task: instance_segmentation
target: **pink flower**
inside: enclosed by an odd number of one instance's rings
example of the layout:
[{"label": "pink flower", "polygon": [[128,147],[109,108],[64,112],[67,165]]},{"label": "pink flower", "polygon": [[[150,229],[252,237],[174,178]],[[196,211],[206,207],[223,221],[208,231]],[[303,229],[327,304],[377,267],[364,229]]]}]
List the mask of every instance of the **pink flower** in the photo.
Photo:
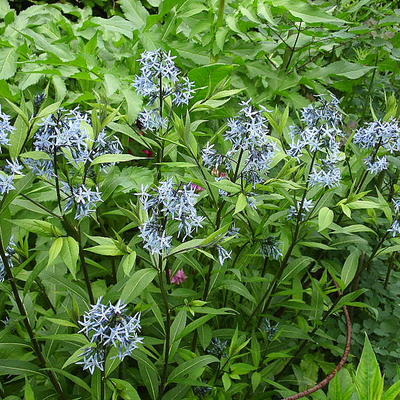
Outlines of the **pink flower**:
[{"label": "pink flower", "polygon": [[183,269],[181,269],[177,271],[175,275],[172,275],[172,271],[171,270],[169,271],[170,275],[170,279],[171,283],[178,285],[179,285],[185,281],[186,279],[187,281],[187,277]]},{"label": "pink flower", "polygon": [[153,157],[154,155],[154,153],[150,150],[145,149],[141,151],[149,157]]},{"label": "pink flower", "polygon": [[200,192],[198,191],[203,191],[206,189],[196,184],[192,183],[190,184],[191,186],[194,190]]}]

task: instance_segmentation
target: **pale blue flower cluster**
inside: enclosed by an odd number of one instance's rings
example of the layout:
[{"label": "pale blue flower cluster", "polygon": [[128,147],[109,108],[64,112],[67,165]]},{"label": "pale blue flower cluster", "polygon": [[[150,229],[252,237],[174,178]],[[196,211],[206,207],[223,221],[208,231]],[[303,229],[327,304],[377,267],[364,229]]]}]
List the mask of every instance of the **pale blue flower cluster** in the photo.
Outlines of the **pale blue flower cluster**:
[{"label": "pale blue flower cluster", "polygon": [[[177,106],[188,105],[195,92],[193,83],[186,77],[180,77],[181,72],[174,62],[175,57],[171,56],[170,52],[167,53],[160,49],[152,51],[147,51],[143,52],[141,58],[138,60],[140,64],[140,75],[136,75],[133,85],[136,89],[137,93],[147,98],[147,103],[150,107],[154,106],[157,100],[162,101],[168,97],[172,97],[172,103]],[[140,113],[138,118],[144,130],[149,130],[154,131],[167,127],[168,120],[160,114],[159,107],[155,108],[148,108]]]},{"label": "pale blue flower cluster", "polygon": [[15,188],[14,184],[15,176],[18,175],[23,175],[22,171],[24,167],[16,160],[12,161],[6,160],[7,165],[5,166],[4,171],[0,171],[0,194],[6,194]]},{"label": "pale blue flower cluster", "polygon": [[[21,171],[22,168],[17,161],[11,161],[7,160],[7,165],[4,171],[0,171],[0,195],[6,194],[12,190],[15,189],[14,182],[15,175],[22,175]],[[9,135],[16,129],[10,123],[10,116],[6,114],[1,112],[1,106],[0,108],[0,154],[2,151],[2,146],[7,146],[10,144],[10,140]]]},{"label": "pale blue flower cluster", "polygon": [[[90,162],[98,156],[106,154],[118,154],[122,152],[122,147],[119,139],[114,136],[107,135],[105,131],[101,131],[94,140],[90,137],[89,132],[90,122],[89,115],[81,112],[77,109],[69,111],[59,110],[56,114],[52,114],[43,121],[40,128],[34,137],[34,150],[46,152],[53,160],[53,156],[62,154],[72,163],[78,164]],[[25,162],[32,170],[36,175],[50,178],[54,176],[54,166],[52,160],[39,160],[27,159]]]},{"label": "pale blue flower cluster", "polygon": [[184,240],[188,237],[192,237],[193,232],[203,225],[202,224],[204,217],[198,215],[195,204],[199,195],[195,192],[195,188],[190,184],[176,186],[171,178],[158,184],[160,185],[155,190],[155,195],[147,192],[148,187],[143,187],[140,195],[140,200],[145,210],[150,214],[148,220],[140,226],[140,235],[145,243],[144,248],[148,249],[152,254],[161,254],[169,249],[172,243],[172,236],[167,236],[166,229],[167,219],[179,221],[178,230],[178,237],[182,235]]},{"label": "pale blue flower cluster", "polygon": [[68,197],[67,202],[63,211],[67,211],[71,209],[76,205],[76,210],[75,219],[79,220],[89,215],[95,211],[98,203],[102,201],[101,197],[101,193],[98,189],[92,190],[83,184],[73,187],[63,182],[63,191]]},{"label": "pale blue flower cluster", "polygon": [[[9,244],[6,248],[5,253],[6,258],[7,258],[8,265],[11,269],[14,265],[13,262],[13,258],[12,258],[16,252],[15,250],[15,246],[16,246],[13,240],[14,239],[10,239]],[[6,279],[7,275],[3,260],[0,256],[0,282],[2,282]]]},{"label": "pale blue flower cluster", "polygon": [[29,158],[28,158],[24,160],[24,164],[31,169],[34,174],[39,177],[44,177],[48,179],[54,177],[54,171],[53,162],[50,160],[36,160]]},{"label": "pale blue flower cluster", "polygon": [[316,96],[319,100],[320,106],[316,107],[312,104],[302,109],[301,114],[301,119],[306,125],[310,127],[322,125],[326,124],[332,126],[340,126],[343,120],[343,116],[339,108],[340,101],[335,96],[331,95],[329,101],[325,99],[324,95],[318,95]]},{"label": "pale blue flower cluster", "polygon": [[144,339],[138,336],[141,329],[140,320],[140,314],[138,313],[133,316],[129,316],[126,307],[128,306],[119,301],[114,305],[103,305],[101,296],[95,305],[92,305],[89,311],[84,314],[83,321],[78,322],[84,327],[79,332],[83,332],[94,346],[86,349],[82,354],[84,358],[78,364],[83,364],[83,369],[87,369],[93,374],[96,367],[103,371],[108,350],[114,346],[118,351],[117,357],[122,360],[133,352]]},{"label": "pale blue flower cluster", "polygon": [[395,237],[400,235],[400,198],[394,198],[392,201],[393,203],[396,216],[396,218],[392,224],[392,226],[387,230],[393,235],[391,236]]},{"label": "pale blue flower cluster", "polygon": [[302,110],[302,120],[306,125],[304,129],[294,126],[290,127],[290,134],[292,141],[288,154],[299,161],[304,151],[306,151],[312,154],[318,151],[318,156],[309,175],[309,180],[310,186],[320,185],[330,188],[338,186],[341,179],[341,172],[339,167],[340,157],[340,137],[344,136],[344,133],[340,127],[343,118],[339,108],[339,100],[332,96],[331,101],[327,101],[321,96],[317,96],[320,98],[317,105],[312,104]]},{"label": "pale blue flower cluster", "polygon": [[34,146],[36,151],[43,151],[50,155],[55,153],[59,153],[62,148],[69,149],[73,155],[79,157],[79,153],[87,149],[87,141],[89,137],[87,131],[82,125],[83,122],[89,123],[89,115],[82,113],[77,109],[65,113],[60,109],[56,114],[52,114],[41,123],[41,127],[34,136]]},{"label": "pale blue flower cluster", "polygon": [[0,172],[0,194],[5,194],[9,192],[14,189],[15,189],[14,182],[14,175],[7,175],[6,173],[2,172]]},{"label": "pale blue flower cluster", "polygon": [[363,160],[366,166],[366,169],[371,173],[375,175],[385,170],[389,167],[389,163],[386,157],[387,156],[377,157],[379,156],[372,157],[374,156],[369,156]]},{"label": "pale blue flower cluster", "polygon": [[282,243],[278,241],[276,237],[270,237],[261,241],[261,253],[264,257],[272,259],[277,260],[281,257],[282,257],[282,252],[280,247]]},{"label": "pale blue flower cluster", "polygon": [[218,259],[221,265],[223,265],[226,260],[231,258],[232,252],[227,250],[221,246],[219,245],[216,246],[218,254]]},{"label": "pale blue flower cluster", "polygon": [[314,201],[305,199],[304,198],[303,205],[301,201],[298,201],[295,206],[291,206],[289,210],[289,214],[288,218],[291,219],[295,219],[295,220],[299,219],[300,221],[304,219],[307,214],[308,213],[312,210],[313,206],[313,202]]},{"label": "pale blue flower cluster", "polygon": [[240,103],[242,107],[236,117],[229,119],[227,123],[228,128],[223,137],[232,144],[231,149],[224,156],[218,153],[214,148],[214,146],[208,143],[202,152],[203,163],[206,167],[217,168],[223,165],[227,171],[232,171],[237,169],[237,163],[240,163],[241,169],[240,173],[242,178],[255,185],[264,181],[273,161],[277,148],[276,144],[271,138],[267,124],[267,119],[263,116],[263,112],[268,111],[264,108],[257,110],[251,104],[251,99]]},{"label": "pale blue flower cluster", "polygon": [[1,146],[7,146],[10,144],[9,137],[10,133],[14,131],[15,127],[10,124],[10,116],[6,114],[1,112],[1,106],[0,109],[0,154],[1,152]]},{"label": "pale blue flower cluster", "polygon": [[389,166],[388,160],[385,156],[379,157],[377,155],[379,150],[382,149],[387,151],[392,154],[392,153],[400,151],[400,128],[399,121],[393,119],[389,121],[376,121],[368,123],[357,131],[354,137],[354,143],[365,149],[373,149],[373,154],[364,160],[368,171],[373,174],[377,174],[387,169]]}]

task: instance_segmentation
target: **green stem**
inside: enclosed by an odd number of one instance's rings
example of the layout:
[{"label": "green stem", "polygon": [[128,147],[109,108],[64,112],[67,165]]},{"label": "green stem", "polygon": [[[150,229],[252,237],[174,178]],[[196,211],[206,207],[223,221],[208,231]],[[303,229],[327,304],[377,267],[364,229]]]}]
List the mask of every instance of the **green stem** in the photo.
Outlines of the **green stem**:
[{"label": "green stem", "polygon": [[299,26],[297,29],[297,35],[293,46],[291,49],[289,57],[285,66],[285,71],[287,71],[290,65],[292,58],[294,54],[299,37],[301,30],[302,21],[301,23],[300,21]]},{"label": "green stem", "polygon": [[216,26],[217,29],[223,25],[224,17],[225,4],[225,0],[219,0],[218,14]]},{"label": "green stem", "polygon": [[267,290],[261,299],[258,303],[255,308],[246,321],[246,325],[250,323],[253,318],[260,308],[261,308],[260,316],[257,321],[257,327],[261,319],[261,315],[266,308],[268,308],[272,299],[272,295],[277,287],[280,279],[284,271],[288,264],[289,259],[296,244],[297,244],[300,227],[302,220],[302,215],[304,204],[308,190],[309,186],[309,182],[308,177],[313,168],[316,158],[317,152],[314,152],[310,165],[309,174],[308,172],[305,188],[300,203],[299,208],[297,212],[296,224],[291,243],[279,267],[276,272],[272,281]]},{"label": "green stem", "polygon": [[45,370],[45,372],[50,380],[60,399],[66,400],[67,398],[55,373],[47,368],[47,363],[45,358],[41,350],[41,346],[37,340],[32,327],[29,321],[27,313],[21,298],[19,294],[17,285],[8,261],[1,239],[0,240],[0,256],[2,261],[9,281],[11,285],[12,290],[17,306],[18,310],[23,318],[23,323],[30,339],[31,344],[34,352],[39,362],[40,367]]},{"label": "green stem", "polygon": [[392,253],[390,258],[389,261],[386,275],[384,283],[384,289],[387,289],[388,284],[390,279],[391,271],[393,270],[395,259],[395,253]]},{"label": "green stem", "polygon": [[56,214],[38,202],[23,194],[24,193],[19,193],[20,196],[34,204],[38,207],[49,214],[58,219],[62,219],[62,217],[61,216]]},{"label": "green stem", "polygon": [[[164,324],[165,332],[164,357],[164,361],[162,374],[159,393],[158,399],[161,399],[167,385],[168,373],[168,368],[170,348],[170,338],[171,320],[171,316],[169,304],[168,299],[168,294],[164,282],[163,269],[162,271],[163,266],[162,257],[160,258],[158,269],[159,273],[159,282],[161,294],[165,310],[166,316],[166,320]],[[167,273],[166,265],[164,267]]]},{"label": "green stem", "polygon": [[105,400],[106,398],[106,383],[105,370],[104,368],[101,372],[101,389],[100,400]]},{"label": "green stem", "polygon": [[80,228],[78,228],[75,239],[78,243],[79,249],[79,257],[81,264],[88,293],[91,304],[95,304],[95,301],[92,289],[87,265],[85,259],[84,254],[84,250],[81,241],[81,235]]}]

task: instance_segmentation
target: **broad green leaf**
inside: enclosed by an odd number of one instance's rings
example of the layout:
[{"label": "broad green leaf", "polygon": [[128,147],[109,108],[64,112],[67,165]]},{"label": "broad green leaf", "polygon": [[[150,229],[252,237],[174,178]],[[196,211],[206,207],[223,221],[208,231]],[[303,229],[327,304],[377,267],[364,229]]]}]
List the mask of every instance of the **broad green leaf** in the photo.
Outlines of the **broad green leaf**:
[{"label": "broad green leaf", "polygon": [[136,160],[147,159],[147,157],[139,157],[128,154],[105,154],[96,158],[92,161],[92,165],[95,165],[105,163],[114,163],[131,161]]},{"label": "broad green leaf", "polygon": [[132,123],[135,121],[142,107],[142,100],[133,90],[127,89],[125,89],[122,91],[126,101],[127,105],[127,117],[129,122]]},{"label": "broad green leaf", "polygon": [[245,209],[248,203],[247,204],[247,199],[245,195],[242,193],[240,193],[237,199],[237,201],[235,207],[234,215],[238,213],[239,213]]},{"label": "broad green leaf", "polygon": [[121,296],[121,300],[126,303],[130,302],[135,298],[139,296],[153,280],[157,274],[157,270],[150,268],[146,268],[135,272],[129,279],[126,283],[122,291]]},{"label": "broad green leaf", "polygon": [[14,46],[12,47],[6,47],[0,49],[0,80],[5,80],[11,78],[15,74],[17,66],[17,62],[18,58],[17,50]]},{"label": "broad green leaf", "polygon": [[126,254],[121,250],[113,243],[107,243],[109,244],[104,244],[87,248],[85,250],[96,254],[110,256],[118,256]]},{"label": "broad green leaf", "polygon": [[229,180],[225,179],[222,179],[222,180],[215,182],[211,182],[211,186],[212,185],[229,193],[235,194],[240,192],[242,190],[241,189],[240,185],[234,183]]},{"label": "broad green leaf", "polygon": [[334,215],[333,211],[326,207],[322,207],[319,211],[318,216],[318,223],[319,227],[318,232],[322,231],[330,226],[333,221]]},{"label": "broad green leaf", "polygon": [[63,261],[72,275],[75,281],[77,270],[77,263],[79,256],[79,246],[76,240],[69,236],[63,238],[63,245],[61,251],[61,257]]},{"label": "broad green leaf", "polygon": [[343,77],[350,79],[357,79],[368,73],[373,67],[367,66],[362,65],[357,63],[353,63],[343,60],[334,62],[326,66],[312,69],[308,74],[309,79],[323,79],[333,75]]},{"label": "broad green leaf", "polygon": [[115,378],[110,379],[115,386],[118,391],[118,396],[125,400],[141,400],[141,399],[138,393],[134,387],[128,382],[124,380]]},{"label": "broad green leaf", "polygon": [[104,78],[106,93],[107,96],[110,97],[120,88],[121,84],[120,80],[114,75],[112,74],[106,74],[105,73]]},{"label": "broad green leaf", "polygon": [[44,375],[39,369],[37,365],[27,361],[16,360],[4,359],[0,359],[0,376],[9,375]]},{"label": "broad green leaf", "polygon": [[356,372],[355,381],[355,385],[359,398],[365,400],[375,400],[380,398],[379,394],[380,390],[381,382],[383,383],[383,379],[380,372],[379,366],[371,345],[367,336],[365,336],[364,346],[360,361]]},{"label": "broad green leaf", "polygon": [[27,137],[28,132],[28,128],[22,118],[19,114],[14,125],[16,129],[12,133],[9,138],[10,142],[9,150],[11,158],[17,158],[24,144]]},{"label": "broad green leaf", "polygon": [[175,353],[178,349],[179,348],[180,340],[178,337],[181,331],[185,328],[187,316],[187,311],[182,309],[178,313],[175,318],[171,326],[170,335],[170,344],[171,342],[170,351],[170,355],[171,359],[174,357]]},{"label": "broad green leaf", "polygon": [[281,7],[287,10],[291,14],[295,17],[298,18],[307,23],[318,23],[339,24],[343,24],[347,21],[342,20],[322,11],[321,7],[315,6],[310,4],[304,0],[267,0],[267,3],[274,7]]},{"label": "broad green leaf", "polygon": [[9,221],[10,222],[30,232],[32,232],[40,236],[53,237],[59,237],[63,235],[62,231],[54,225],[46,221],[31,219],[14,219]]},{"label": "broad green leaf", "polygon": [[176,340],[178,340],[186,336],[190,333],[197,329],[214,317],[216,315],[205,315],[201,317],[190,323],[183,329],[179,332],[176,338]]},{"label": "broad green leaf", "polygon": [[160,378],[156,368],[146,355],[140,350],[136,350],[133,354],[132,357],[138,361],[139,369],[140,374],[150,395],[152,400],[156,400],[159,392]]},{"label": "broad green leaf", "polygon": [[191,374],[196,370],[204,367],[211,363],[218,362],[220,361],[216,357],[209,355],[199,356],[193,359],[184,362],[174,369],[169,376],[168,379],[169,382],[173,382],[177,381],[181,378],[186,378],[186,377],[190,379]]},{"label": "broad green leaf", "polygon": [[55,239],[50,248],[49,251],[48,266],[52,264],[60,253],[61,250],[63,245],[63,238],[60,237]]},{"label": "broad green leaf", "polygon": [[79,377],[68,372],[62,369],[56,368],[47,368],[44,370],[51,370],[59,374],[64,376],[72,382],[86,390],[86,391],[90,393],[90,388],[83,379],[79,378]]},{"label": "broad green leaf", "polygon": [[344,287],[343,289],[347,287],[352,281],[357,271],[358,267],[358,262],[360,254],[360,253],[357,249],[353,249],[347,258],[343,266],[341,274],[341,280],[343,281]]},{"label": "broad green leaf", "polygon": [[134,24],[134,29],[139,29],[143,28],[146,24],[146,20],[149,14],[146,9],[139,0],[119,0],[120,5],[125,17]]},{"label": "broad green leaf", "polygon": [[71,342],[80,344],[84,345],[88,344],[88,339],[82,334],[74,333],[76,334],[70,333],[72,334],[55,334],[44,336],[38,336],[37,338],[41,340],[53,340],[65,342]]},{"label": "broad green leaf", "polygon": [[40,121],[44,118],[50,116],[48,115],[56,113],[59,109],[61,104],[61,102],[56,102],[49,105],[43,109],[39,111],[39,112],[35,119],[39,121]]},{"label": "broad green leaf", "polygon": [[321,319],[324,309],[324,294],[322,289],[318,281],[314,279],[312,279],[312,295],[311,302],[312,310],[310,315],[311,319],[315,321],[319,321]]},{"label": "broad green leaf", "polygon": [[255,299],[254,298],[245,286],[240,282],[236,280],[229,279],[224,281],[220,287],[220,288],[224,288],[228,290],[232,291],[244,297],[254,303],[256,303]]},{"label": "broad green leaf", "polygon": [[121,262],[122,268],[126,276],[130,276],[130,273],[133,268],[134,268],[136,261],[136,253],[135,251],[131,251],[133,252],[125,256],[124,257]]},{"label": "broad green leaf", "polygon": [[398,381],[388,388],[386,392],[384,393],[383,398],[382,400],[396,400],[398,397],[400,393],[400,381]]},{"label": "broad green leaf", "polygon": [[203,239],[192,239],[192,240],[185,242],[179,245],[172,250],[168,255],[168,256],[172,256],[172,255],[185,252],[192,249],[201,247],[203,243]]},{"label": "broad green leaf", "polygon": [[185,327],[186,324],[187,312],[186,310],[180,310],[176,316],[171,326],[170,336],[170,340],[172,344],[177,340],[179,340],[180,336],[180,334]]},{"label": "broad green leaf", "polygon": [[30,384],[28,380],[27,380],[25,384],[24,393],[24,400],[35,400],[35,395],[31,385]]},{"label": "broad green leaf", "polygon": [[22,158],[29,158],[35,160],[50,160],[51,158],[48,154],[42,151],[30,151],[22,153],[19,156]]},{"label": "broad green leaf", "polygon": [[77,296],[81,298],[87,305],[88,303],[88,296],[86,292],[83,288],[67,279],[64,278],[56,274],[46,271],[44,275],[44,278],[52,282],[53,283],[62,287],[67,290],[66,291],[67,293],[73,296]]},{"label": "broad green leaf", "polygon": [[75,324],[69,321],[61,319],[55,318],[46,317],[46,321],[47,320],[55,324],[68,327],[78,328],[78,325]]},{"label": "broad green leaf", "polygon": [[350,400],[352,396],[354,386],[349,372],[346,368],[342,368],[336,375],[333,380],[329,383],[328,392],[328,400]]},{"label": "broad green leaf", "polygon": [[105,18],[95,17],[91,18],[91,22],[98,25],[100,29],[107,32],[111,32],[119,34],[131,39],[133,38],[133,32],[135,28],[134,23],[123,18],[119,16],[113,16],[110,18]]}]

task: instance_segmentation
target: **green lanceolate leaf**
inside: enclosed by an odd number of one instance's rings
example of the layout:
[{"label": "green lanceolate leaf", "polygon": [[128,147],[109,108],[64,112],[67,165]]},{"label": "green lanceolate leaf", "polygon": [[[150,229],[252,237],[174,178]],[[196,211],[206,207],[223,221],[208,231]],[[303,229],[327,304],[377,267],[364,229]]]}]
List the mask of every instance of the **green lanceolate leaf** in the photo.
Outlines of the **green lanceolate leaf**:
[{"label": "green lanceolate leaf", "polygon": [[63,238],[63,245],[61,251],[61,257],[63,261],[71,273],[74,279],[76,279],[76,274],[78,270],[77,266],[77,262],[79,258],[79,246],[76,240],[69,236]]},{"label": "green lanceolate leaf", "polygon": [[147,268],[135,272],[128,280],[125,285],[122,291],[121,296],[121,300],[127,303],[131,302],[134,299],[140,295],[153,280],[157,274],[157,272],[155,269]]},{"label": "green lanceolate leaf", "polygon": [[321,208],[318,214],[318,224],[319,228],[318,231],[322,231],[327,228],[332,224],[334,216],[333,211],[326,207],[322,207],[324,208]]},{"label": "green lanceolate leaf", "polygon": [[0,362],[0,375],[28,375],[26,376],[33,375],[45,375],[40,371],[39,367],[32,363],[27,361],[16,360],[2,359]]},{"label": "green lanceolate leaf", "polygon": [[358,264],[360,253],[358,250],[353,250],[349,255],[346,260],[343,266],[341,274],[341,280],[343,281],[344,287],[344,288],[348,286],[352,281],[354,278],[358,268]]},{"label": "green lanceolate leaf", "polygon": [[173,382],[178,381],[182,378],[186,378],[190,379],[191,376],[195,374],[198,369],[206,366],[211,363],[220,361],[215,357],[210,355],[206,355],[204,356],[200,356],[195,358],[191,360],[186,361],[181,364],[172,371],[168,378],[169,382]]},{"label": "green lanceolate leaf", "polygon": [[381,375],[378,363],[369,340],[367,336],[365,336],[364,346],[360,361],[356,371],[355,382],[355,387],[360,398],[367,400],[375,400],[381,398],[383,386],[383,379]]}]

